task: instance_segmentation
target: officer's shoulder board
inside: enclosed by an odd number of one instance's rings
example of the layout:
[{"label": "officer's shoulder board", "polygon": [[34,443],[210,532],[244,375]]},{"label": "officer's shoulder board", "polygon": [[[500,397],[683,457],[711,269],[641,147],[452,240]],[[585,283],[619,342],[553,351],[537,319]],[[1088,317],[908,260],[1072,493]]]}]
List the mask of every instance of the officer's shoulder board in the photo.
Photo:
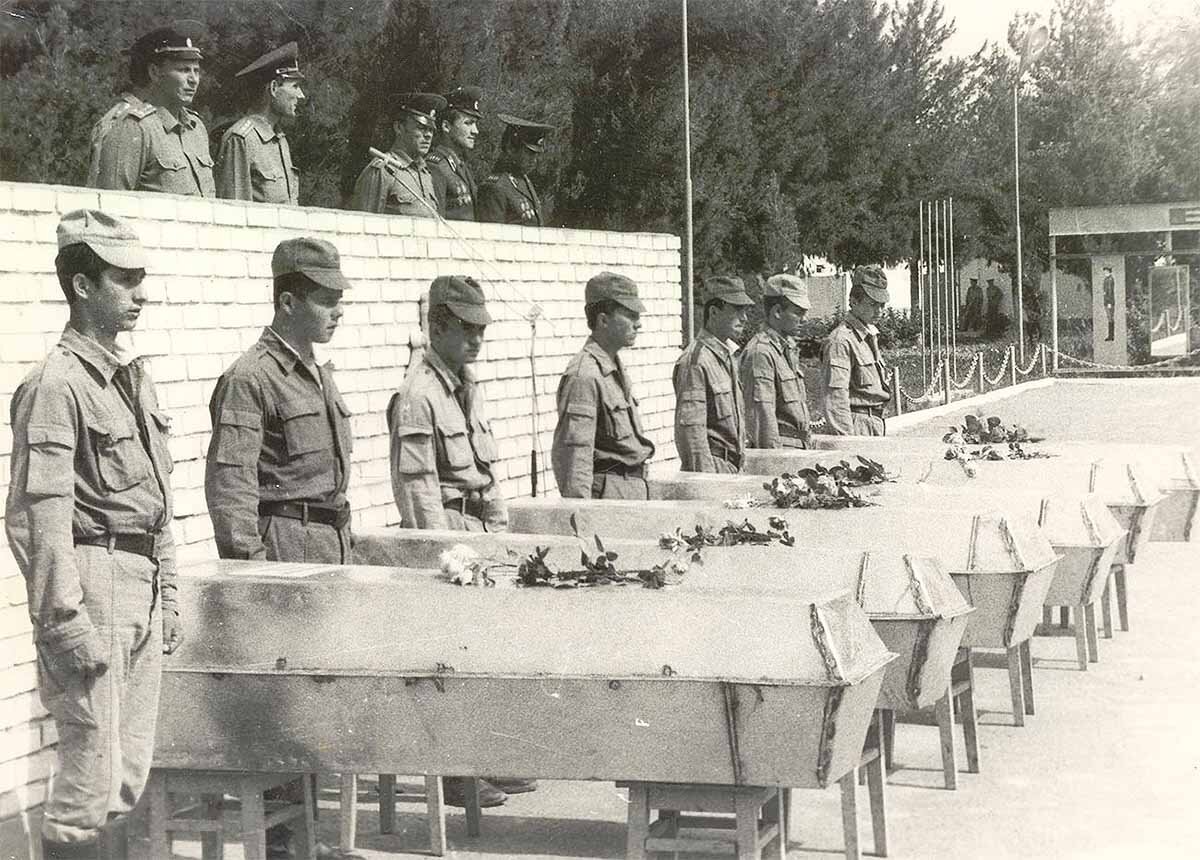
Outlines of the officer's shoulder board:
[{"label": "officer's shoulder board", "polygon": [[430,164],[439,164],[446,160],[439,152],[430,151],[425,158],[426,162]]},{"label": "officer's shoulder board", "polygon": [[123,115],[128,115],[140,121],[156,114],[157,108],[152,104],[143,102],[139,105],[129,105],[126,101],[127,110]]},{"label": "officer's shoulder board", "polygon": [[495,185],[500,183],[507,174],[489,174],[482,184],[485,185]]},{"label": "officer's shoulder board", "polygon": [[200,128],[205,128],[201,115],[197,112],[184,106],[184,111],[186,115],[195,121]]},{"label": "officer's shoulder board", "polygon": [[235,122],[228,129],[226,133],[234,135],[241,138],[245,138],[255,127],[253,120],[249,116],[245,116]]}]

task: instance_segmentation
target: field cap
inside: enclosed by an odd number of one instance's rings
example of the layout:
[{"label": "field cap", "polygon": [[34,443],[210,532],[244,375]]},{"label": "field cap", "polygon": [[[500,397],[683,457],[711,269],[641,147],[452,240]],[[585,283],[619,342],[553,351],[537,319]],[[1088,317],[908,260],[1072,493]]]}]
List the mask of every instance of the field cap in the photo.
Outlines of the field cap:
[{"label": "field cap", "polygon": [[263,55],[237,72],[234,77],[255,81],[261,81],[265,84],[276,79],[287,79],[303,80],[305,76],[301,72],[298,65],[298,43],[292,41]]},{"label": "field cap", "polygon": [[547,134],[553,130],[553,126],[523,119],[507,114],[498,114],[497,118],[507,126],[507,133],[512,135],[529,151],[535,153],[543,153],[545,149],[544,140]]},{"label": "field cap", "polygon": [[482,288],[475,279],[467,276],[439,276],[432,282],[429,294],[429,305],[431,309],[439,305],[445,305],[454,316],[465,323],[483,326],[490,324],[492,320],[486,309],[486,301]]},{"label": "field cap", "polygon": [[482,116],[480,104],[483,94],[481,87],[471,86],[458,86],[446,95],[447,109],[458,111],[478,119]]},{"label": "field cap", "polygon": [[889,297],[886,276],[879,265],[869,265],[865,266],[859,266],[854,269],[852,276],[852,284],[862,288],[868,297],[878,302],[889,302]]},{"label": "field cap", "polygon": [[146,255],[137,232],[124,221],[100,211],[89,209],[80,209],[65,214],[57,226],[57,243],[60,250],[71,245],[84,244],[106,263],[117,268],[126,269],[146,269]]},{"label": "field cap", "polygon": [[304,237],[281,241],[277,246],[272,257],[272,273],[275,278],[292,273],[303,274],[318,285],[338,291],[344,291],[352,287],[341,271],[339,253],[334,245],[322,239]]},{"label": "field cap", "polygon": [[717,299],[733,305],[751,306],[755,303],[746,292],[741,278],[730,276],[718,276],[708,279],[705,283],[706,301]]},{"label": "field cap", "polygon": [[415,118],[420,127],[434,129],[438,118],[438,113],[446,108],[447,100],[442,96],[437,94],[416,92],[403,94],[399,98],[399,111]]},{"label": "field cap", "polygon": [[792,304],[802,309],[809,310],[811,306],[807,285],[803,279],[795,275],[789,274],[776,274],[767,279],[763,292],[764,298],[773,297],[781,297],[786,299]]},{"label": "field cap", "polygon": [[587,283],[585,289],[585,307],[607,300],[613,300],[629,310],[639,314],[645,312],[645,307],[638,296],[636,283],[628,277],[606,271],[593,276]]}]

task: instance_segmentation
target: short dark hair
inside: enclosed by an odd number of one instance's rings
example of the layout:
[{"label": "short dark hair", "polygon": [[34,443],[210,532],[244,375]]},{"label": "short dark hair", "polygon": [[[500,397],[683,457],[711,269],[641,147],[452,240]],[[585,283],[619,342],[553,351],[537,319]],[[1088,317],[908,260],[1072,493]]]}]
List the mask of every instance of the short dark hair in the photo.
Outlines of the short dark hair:
[{"label": "short dark hair", "polygon": [[598,316],[603,313],[611,315],[619,309],[624,309],[623,305],[615,299],[604,299],[591,304],[585,305],[585,316],[587,323],[589,329],[594,329],[597,323]]},{"label": "short dark hair", "polygon": [[501,139],[500,148],[502,152],[506,152],[524,145],[518,129],[516,126],[506,126]]},{"label": "short dark hair", "polygon": [[773,309],[777,307],[783,307],[788,300],[783,296],[763,296],[764,317],[769,317]]},{"label": "short dark hair", "polygon": [[101,274],[111,265],[100,258],[91,247],[83,243],[76,243],[62,247],[55,258],[56,274],[68,304],[73,304],[76,298],[73,285],[74,274],[83,274],[94,282],[98,282]]},{"label": "short dark hair", "polygon": [[291,293],[299,300],[304,300],[308,295],[322,286],[302,273],[298,272],[290,272],[274,278],[273,296],[274,308],[279,308],[281,295],[285,292]]},{"label": "short dark hair", "polygon": [[864,288],[860,285],[852,285],[849,295],[849,301],[853,303],[868,297]]},{"label": "short dark hair", "polygon": [[703,309],[703,323],[707,323],[711,310],[721,310],[731,303],[719,298],[711,298],[704,302]]}]

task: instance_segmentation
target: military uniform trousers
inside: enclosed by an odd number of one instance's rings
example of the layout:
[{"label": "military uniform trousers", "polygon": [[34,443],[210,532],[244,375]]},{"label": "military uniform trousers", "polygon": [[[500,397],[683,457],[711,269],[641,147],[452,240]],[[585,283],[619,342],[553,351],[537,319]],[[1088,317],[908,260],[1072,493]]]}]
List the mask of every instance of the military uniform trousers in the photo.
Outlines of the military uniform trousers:
[{"label": "military uniform trousers", "polygon": [[592,499],[649,500],[649,491],[643,465],[632,469],[623,467],[605,471],[598,469],[594,474],[591,492]]},{"label": "military uniform trousers", "polygon": [[42,836],[63,843],[93,840],[110,814],[127,814],[141,795],[150,770],[157,720],[162,659],[162,625],[158,591],[158,562],[144,556],[100,546],[79,545],[73,549],[84,601],[109,665],[104,675],[86,681],[62,666],[63,657],[40,645],[37,649],[37,672],[40,698],[54,720],[58,738],[54,773],[43,813]]},{"label": "military uniform trousers", "polygon": [[868,436],[886,436],[886,421],[884,417],[882,407],[865,407],[851,406],[850,412],[851,424],[853,435]]}]

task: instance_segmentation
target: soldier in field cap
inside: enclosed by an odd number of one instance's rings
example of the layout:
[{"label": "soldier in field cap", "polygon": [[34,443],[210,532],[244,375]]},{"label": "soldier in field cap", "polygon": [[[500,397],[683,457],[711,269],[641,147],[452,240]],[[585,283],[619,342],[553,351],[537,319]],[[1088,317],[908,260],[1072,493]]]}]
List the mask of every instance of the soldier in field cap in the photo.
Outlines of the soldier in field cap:
[{"label": "soldier in field cap", "polygon": [[117,335],[134,330],[146,301],[146,255],[135,231],[121,220],[93,209],[68,212],[58,226],[57,276],[69,307],[69,320],[55,349],[24,378],[11,399],[10,416],[13,442],[5,524],[9,544],[25,582],[36,651],[38,693],[54,721],[57,734],[55,775],[42,812],[42,858],[125,857],[124,819],[142,794],[150,769],[156,729],[162,655],[174,651],[183,638],[176,600],[168,417],[159,409],[153,384],[141,359],[130,359],[117,344]]},{"label": "soldier in field cap", "polygon": [[[350,507],[347,497],[353,441],[350,412],[335,383],[332,363],[318,364],[312,347],[330,342],[342,316],[344,295],[351,286],[341,271],[338,250],[326,240],[305,237],[280,241],[272,258],[274,315],[257,342],[229,367],[216,383],[209,407],[213,431],[206,461],[205,494],[220,558],[296,562],[350,563],[351,557]],[[268,830],[268,857],[289,857],[291,833],[286,824]],[[268,793],[268,798],[303,802],[301,781]],[[338,856],[325,846],[318,845],[318,856]]]},{"label": "soldier in field cap", "polygon": [[884,436],[886,432],[884,409],[891,396],[887,371],[880,354],[875,323],[889,299],[886,276],[880,266],[858,266],[853,272],[848,312],[829,335],[822,354],[823,408],[829,432],[838,435]]},{"label": "soldier in field cap", "polygon": [[673,383],[676,395],[675,432],[676,445],[683,471],[734,473],[740,471],[745,447],[743,405],[736,365],[727,343],[744,331],[748,308],[755,304],[747,294],[740,277],[718,276],[706,281],[702,329],[676,362],[673,371]]},{"label": "soldier in field cap", "polygon": [[285,129],[295,124],[298,106],[306,99],[300,84],[304,77],[299,68],[297,42],[291,42],[265,54],[236,73],[235,78],[244,84],[249,97],[250,111],[231,125],[222,138],[216,162],[216,182],[218,194],[223,198],[282,204],[299,205],[298,174],[293,164]]},{"label": "soldier in field cap", "polygon": [[740,384],[746,409],[747,444],[753,448],[809,447],[810,423],[803,372],[794,340],[811,305],[806,284],[802,278],[791,274],[778,274],[767,279],[763,292],[764,327],[749,340],[739,359]]},{"label": "soldier in field cap", "polygon": [[446,95],[447,107],[438,119],[440,133],[427,158],[427,162],[434,179],[435,189],[441,204],[444,217],[451,220],[477,220],[475,210],[477,194],[477,184],[467,158],[474,148],[478,134],[478,121],[481,117],[480,104],[482,89],[472,86],[459,86]]},{"label": "soldier in field cap", "polygon": [[558,423],[555,430],[551,458],[561,496],[572,498],[648,499],[648,489],[645,478],[645,464],[654,453],[654,446],[644,433],[628,375],[618,351],[633,346],[640,328],[640,316],[645,310],[634,282],[623,275],[603,272],[589,279],[585,288],[584,312],[591,333],[580,352],[571,360],[561,378],[557,395]]},{"label": "soldier in field cap", "polygon": [[358,176],[351,199],[351,209],[370,212],[436,218],[441,214],[433,178],[426,163],[439,117],[446,106],[446,99],[440,95],[425,93],[408,93],[399,97],[398,116],[392,125],[395,135],[391,150],[382,157],[374,157]]},{"label": "soldier in field cap", "polygon": [[537,156],[545,151],[544,138],[554,127],[504,114],[497,115],[506,126],[501,142],[501,154],[488,178],[480,185],[477,211],[480,221],[538,226],[544,225],[541,202],[528,173],[533,169]]},{"label": "soldier in field cap", "polygon": [[190,20],[149,32],[131,47],[131,74],[134,86],[142,88],[141,104],[118,110],[120,115],[100,137],[93,185],[106,189],[154,191],[192,196],[216,197],[207,131],[198,114],[190,109],[200,84],[202,54],[198,45],[203,26]]}]

